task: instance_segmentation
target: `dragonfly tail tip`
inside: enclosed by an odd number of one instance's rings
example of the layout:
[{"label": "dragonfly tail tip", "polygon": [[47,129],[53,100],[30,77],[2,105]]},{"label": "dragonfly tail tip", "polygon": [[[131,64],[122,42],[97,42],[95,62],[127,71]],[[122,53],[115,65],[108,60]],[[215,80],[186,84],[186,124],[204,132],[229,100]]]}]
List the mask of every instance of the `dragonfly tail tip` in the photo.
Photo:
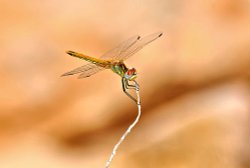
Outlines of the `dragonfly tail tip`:
[{"label": "dragonfly tail tip", "polygon": [[66,53],[72,56],[72,54],[73,56],[75,52],[73,51],[68,50],[67,52],[66,50]]}]

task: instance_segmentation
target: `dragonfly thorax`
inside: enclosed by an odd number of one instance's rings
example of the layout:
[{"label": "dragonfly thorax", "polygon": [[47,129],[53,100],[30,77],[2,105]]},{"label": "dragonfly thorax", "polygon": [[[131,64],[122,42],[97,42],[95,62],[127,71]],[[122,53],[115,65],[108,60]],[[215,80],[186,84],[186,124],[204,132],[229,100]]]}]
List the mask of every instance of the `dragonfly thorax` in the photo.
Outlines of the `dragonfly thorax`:
[{"label": "dragonfly thorax", "polygon": [[111,66],[111,70],[120,76],[126,78],[128,80],[134,80],[137,76],[136,69],[134,68],[130,68],[132,69],[127,68],[125,64],[122,62],[116,62]]}]

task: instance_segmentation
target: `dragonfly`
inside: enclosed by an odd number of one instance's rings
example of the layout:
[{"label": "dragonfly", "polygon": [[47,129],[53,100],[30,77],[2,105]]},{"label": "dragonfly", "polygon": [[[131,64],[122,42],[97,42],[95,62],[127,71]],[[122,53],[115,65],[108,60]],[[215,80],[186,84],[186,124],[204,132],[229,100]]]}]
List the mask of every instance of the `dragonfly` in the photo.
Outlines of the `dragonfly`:
[{"label": "dragonfly", "polygon": [[[111,69],[115,73],[120,76],[122,80],[122,84],[123,92],[129,97],[136,102],[137,101],[126,89],[136,89],[136,86],[139,86],[135,79],[137,78],[137,72],[135,68],[129,68],[125,65],[124,61],[136,53],[140,50],[145,46],[163,35],[163,32],[158,32],[146,36],[142,38],[141,36],[137,35],[130,38],[121,43],[117,46],[104,54],[99,58],[92,57],[84,54],[79,53],[72,51],[66,51],[66,53],[72,56],[85,60],[89,63],[74,69],[70,71],[63,74],[62,76],[67,76],[71,75],[80,74],[77,78],[84,78],[89,77],[97,73],[106,69]],[[134,81],[134,84],[129,83]]]}]

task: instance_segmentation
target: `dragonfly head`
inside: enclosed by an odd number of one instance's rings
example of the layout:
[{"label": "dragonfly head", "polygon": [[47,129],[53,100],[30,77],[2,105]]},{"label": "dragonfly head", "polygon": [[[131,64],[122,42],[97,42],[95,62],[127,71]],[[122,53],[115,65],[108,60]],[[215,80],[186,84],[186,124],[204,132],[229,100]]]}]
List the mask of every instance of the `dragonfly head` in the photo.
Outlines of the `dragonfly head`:
[{"label": "dragonfly head", "polygon": [[125,74],[125,76],[124,74],[125,78],[131,81],[135,79],[136,79],[137,75],[136,69],[134,68],[130,68],[132,69],[128,69]]}]

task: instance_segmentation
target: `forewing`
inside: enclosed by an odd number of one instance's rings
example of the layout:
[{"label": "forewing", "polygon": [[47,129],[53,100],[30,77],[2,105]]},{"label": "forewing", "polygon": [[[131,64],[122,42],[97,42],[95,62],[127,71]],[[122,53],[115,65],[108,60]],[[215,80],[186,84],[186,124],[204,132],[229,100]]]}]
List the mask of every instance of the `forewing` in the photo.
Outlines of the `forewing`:
[{"label": "forewing", "polygon": [[75,75],[73,74],[83,73],[81,75],[84,76],[85,75],[82,75],[83,74],[86,74],[86,78],[88,74],[89,76],[94,74],[100,71],[106,69],[101,67],[100,67],[94,64],[90,63],[91,64],[87,64],[72,70],[68,72],[63,74],[62,76]]},{"label": "forewing", "polygon": [[158,38],[162,36],[163,33],[162,32],[158,32],[158,33],[151,34],[138,40],[138,41],[124,51],[120,53],[121,54],[117,55],[118,56],[114,58],[117,60],[125,60],[140,50],[146,45],[150,43]]},{"label": "forewing", "polygon": [[135,44],[140,38],[141,37],[137,35],[135,36],[134,36],[119,44],[119,45],[107,52],[99,58],[106,60],[116,60],[116,58],[127,50]]}]

